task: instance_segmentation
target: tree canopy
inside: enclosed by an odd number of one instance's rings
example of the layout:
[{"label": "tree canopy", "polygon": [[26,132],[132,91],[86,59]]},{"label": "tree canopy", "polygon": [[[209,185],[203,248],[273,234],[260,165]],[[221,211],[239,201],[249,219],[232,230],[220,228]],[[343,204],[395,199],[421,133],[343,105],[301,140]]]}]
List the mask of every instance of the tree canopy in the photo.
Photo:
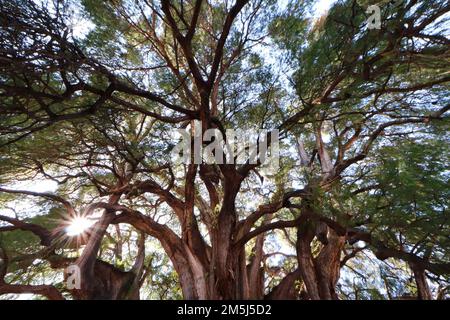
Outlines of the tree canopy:
[{"label": "tree canopy", "polygon": [[[0,0],[0,297],[14,298],[24,294],[50,299],[325,299],[442,299],[450,297],[449,127],[449,2],[437,0],[414,0],[392,1],[346,0],[330,1],[330,9],[318,15],[316,2],[307,0],[162,1],[144,0]],[[180,141],[179,129],[185,130],[193,144],[199,130],[215,129],[227,138],[228,130],[279,130],[279,170],[267,170],[262,161],[238,163],[174,162],[173,151]],[[368,28],[370,4],[380,9],[380,28]],[[70,266],[76,266],[80,276],[79,286],[70,286]]]}]

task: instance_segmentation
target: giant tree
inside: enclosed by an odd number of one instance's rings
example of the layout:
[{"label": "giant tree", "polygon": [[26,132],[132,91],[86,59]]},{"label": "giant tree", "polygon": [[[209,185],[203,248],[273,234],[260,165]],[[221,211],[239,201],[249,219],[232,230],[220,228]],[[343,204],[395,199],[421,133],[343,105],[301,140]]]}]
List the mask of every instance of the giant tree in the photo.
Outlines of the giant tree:
[{"label": "giant tree", "polygon": [[[448,254],[448,214],[445,148],[433,148],[434,138],[446,144],[448,100],[448,42],[445,26],[450,8],[444,1],[408,1],[392,4],[381,4],[380,29],[368,29],[365,1],[339,1],[322,17],[313,16],[310,1],[292,1],[280,7],[275,1],[89,1],[69,1],[39,2],[14,0],[0,3],[0,170],[0,200],[6,213],[1,215],[0,293],[37,293],[52,299],[138,299],[148,276],[154,275],[155,240],[171,263],[184,299],[337,299],[346,295],[338,286],[342,268],[357,260],[364,274],[364,252],[373,252],[379,260],[393,259],[408,264],[415,275],[419,298],[432,298],[426,275],[439,285],[445,285],[450,269]],[[199,130],[215,129],[227,138],[227,129],[278,129],[280,133],[280,169],[276,172],[267,171],[261,161],[241,163],[173,162],[171,150],[178,144],[176,129],[185,129],[193,143]],[[74,264],[81,272],[81,287],[67,289],[62,283],[37,285],[16,276],[41,261],[46,275],[32,274],[46,279]],[[19,181],[28,181],[51,180],[58,184],[54,192],[41,192],[17,187]],[[81,219],[94,219],[96,223],[77,235],[67,234],[67,225]],[[405,173],[397,175],[390,171],[390,159],[409,163]],[[431,175],[417,178],[413,173],[424,166]],[[35,235],[18,249],[17,238]],[[416,183],[423,189],[412,195],[411,190]],[[407,141],[410,148],[398,149]]]}]

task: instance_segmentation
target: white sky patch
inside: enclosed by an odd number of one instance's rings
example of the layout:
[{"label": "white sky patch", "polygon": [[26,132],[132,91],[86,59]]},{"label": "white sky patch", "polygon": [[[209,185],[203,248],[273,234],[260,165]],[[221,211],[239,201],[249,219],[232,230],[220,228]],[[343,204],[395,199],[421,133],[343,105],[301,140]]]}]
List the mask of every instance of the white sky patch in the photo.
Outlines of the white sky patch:
[{"label": "white sky patch", "polygon": [[94,29],[95,25],[91,22],[90,21],[85,19],[81,19],[81,20],[74,21],[71,26],[72,31],[74,36],[77,38],[84,38],[90,31]]},{"label": "white sky patch", "polygon": [[35,179],[37,180],[32,180],[19,182],[15,183],[12,185],[7,187],[7,188],[17,190],[25,190],[35,192],[52,192],[56,191],[58,185],[56,181],[49,179],[38,179],[40,180]]},{"label": "white sky patch", "polygon": [[334,0],[318,0],[313,6],[314,15],[316,16],[320,16],[326,13],[334,2],[337,2]]},{"label": "white sky patch", "polygon": [[[7,185],[1,186],[8,189],[17,190],[23,190],[42,193],[54,193],[57,189],[58,185],[55,181],[48,179],[37,179],[35,180],[31,180],[15,182],[14,184]],[[38,198],[30,196],[20,200],[15,201],[11,201],[7,204],[7,208],[11,208],[15,211],[8,209],[0,208],[0,214],[9,216],[13,216],[14,211],[17,213],[26,213],[27,216],[33,216],[40,213],[40,209],[34,206],[34,202]]]},{"label": "white sky patch", "polygon": [[331,136],[328,132],[324,131],[322,133],[322,139],[324,143],[329,143],[331,140]]}]

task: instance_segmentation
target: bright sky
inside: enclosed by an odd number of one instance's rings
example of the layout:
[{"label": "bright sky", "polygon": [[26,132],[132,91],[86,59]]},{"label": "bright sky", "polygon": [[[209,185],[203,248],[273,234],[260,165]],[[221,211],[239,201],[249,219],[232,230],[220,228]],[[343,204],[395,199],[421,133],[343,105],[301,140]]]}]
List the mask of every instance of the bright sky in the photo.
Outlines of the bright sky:
[{"label": "bright sky", "polygon": [[325,13],[331,6],[337,0],[318,0],[314,6],[315,15],[318,16],[319,16]]},{"label": "bright sky", "polygon": [[[91,22],[85,19],[80,19],[78,15],[79,12],[76,12],[74,19],[73,19],[71,27],[72,27],[73,33],[76,37],[85,35],[95,26]],[[314,4],[313,9],[316,17],[323,15],[331,6],[337,0],[319,0]],[[280,7],[286,5],[287,0],[281,0],[279,3]]]}]

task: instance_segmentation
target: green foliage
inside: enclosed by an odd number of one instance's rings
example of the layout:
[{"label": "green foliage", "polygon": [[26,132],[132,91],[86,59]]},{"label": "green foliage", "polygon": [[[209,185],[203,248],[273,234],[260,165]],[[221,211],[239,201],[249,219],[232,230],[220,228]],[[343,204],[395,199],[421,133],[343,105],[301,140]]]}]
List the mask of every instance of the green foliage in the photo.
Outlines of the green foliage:
[{"label": "green foliage", "polygon": [[[194,34],[188,30],[195,11],[195,1],[170,1],[173,20],[169,22],[158,1],[107,1],[87,0],[68,2],[91,25],[86,34],[70,34],[68,12],[43,25],[45,17],[33,16],[32,2],[17,1],[17,21],[27,20],[23,31],[1,26],[1,45],[0,88],[0,187],[49,177],[59,185],[55,191],[81,212],[92,203],[111,201],[142,213],[141,219],[129,220],[145,226],[151,236],[171,235],[162,248],[155,238],[146,238],[145,279],[141,296],[150,299],[182,299],[179,277],[171,264],[175,249],[164,252],[182,234],[194,226],[181,215],[187,202],[186,165],[172,166],[169,152],[175,146],[174,129],[189,127],[194,119],[210,118],[209,126],[227,129],[282,129],[280,170],[267,176],[262,166],[246,173],[233,167],[214,167],[209,186],[198,174],[193,181],[196,194],[195,215],[202,238],[194,232],[178,242],[186,246],[207,243],[205,260],[212,260],[213,232],[229,232],[219,228],[219,216],[230,215],[230,249],[244,220],[262,205],[278,205],[289,191],[303,189],[309,194],[289,199],[291,204],[308,204],[316,214],[345,228],[358,228],[392,248],[427,259],[432,263],[449,263],[450,240],[448,123],[434,114],[450,103],[449,86],[442,78],[448,77],[448,40],[442,40],[442,33],[414,28],[431,16],[438,16],[444,5],[439,1],[403,1],[392,6],[383,0],[381,30],[366,29],[366,7],[375,1],[338,1],[321,17],[312,16],[313,1],[249,1],[234,21],[220,55],[216,79],[207,79],[215,62],[216,49],[232,3],[225,1],[203,2]],[[365,249],[347,264],[339,289],[341,297],[352,299],[380,299],[416,293],[407,265],[391,261],[373,264],[371,252]],[[35,283],[48,278],[60,289],[63,285],[45,261],[40,240],[29,231],[0,231],[0,244],[11,260],[6,280],[16,283]],[[297,227],[265,233],[265,255],[279,251],[281,257],[263,259],[267,290],[273,289],[288,273],[299,267],[295,254]],[[109,226],[96,257],[127,273],[133,267],[137,256],[136,229],[126,222]],[[66,211],[49,200],[39,200],[1,192],[0,209],[14,204],[22,221],[54,230]],[[301,210],[287,206],[258,218],[250,230],[260,227],[264,221],[291,221],[302,215]],[[226,189],[230,177],[242,176],[243,180],[234,204],[223,203]],[[83,244],[60,242],[57,251],[66,257],[77,257]],[[311,243],[311,253],[315,259],[326,245],[316,237]],[[319,219],[310,219],[300,226],[300,232],[318,229]],[[445,31],[446,17],[427,28]],[[254,239],[246,245],[246,259],[253,259]],[[358,249],[360,244],[346,240],[345,250]],[[207,207],[213,202],[211,190],[217,191],[218,205]],[[305,155],[299,161],[301,139]],[[207,208],[200,213],[200,201]],[[297,292],[304,284],[297,280]]]},{"label": "green foliage", "polygon": [[367,209],[370,210],[374,225],[380,229],[380,238],[389,242],[393,241],[402,245],[413,246],[413,251],[424,254],[435,246],[434,251],[438,253],[434,258],[441,259],[440,250],[447,251],[450,247],[448,236],[450,229],[449,195],[448,163],[449,149],[446,140],[435,139],[431,140],[426,139],[421,141],[403,142],[399,145],[381,148],[379,156],[380,163],[374,182],[379,185],[379,190],[369,197]]}]

